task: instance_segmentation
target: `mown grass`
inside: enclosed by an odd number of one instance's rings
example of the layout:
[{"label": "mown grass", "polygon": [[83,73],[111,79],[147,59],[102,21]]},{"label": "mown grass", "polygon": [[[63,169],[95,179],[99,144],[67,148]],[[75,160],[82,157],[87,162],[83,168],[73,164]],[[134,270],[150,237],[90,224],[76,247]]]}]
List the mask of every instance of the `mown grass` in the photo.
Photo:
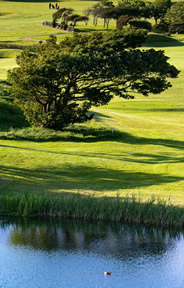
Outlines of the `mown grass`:
[{"label": "mown grass", "polygon": [[[54,208],[58,216],[82,217],[87,217],[89,208],[89,218],[98,219],[117,219],[122,221],[144,223],[154,223],[166,225],[178,225],[182,227],[184,199],[183,195],[184,187],[184,159],[183,155],[184,143],[184,102],[183,91],[184,71],[183,67],[184,59],[183,35],[169,37],[152,34],[143,48],[156,47],[156,49],[164,49],[170,60],[181,72],[178,79],[172,79],[173,87],[160,95],[151,95],[147,98],[139,96],[134,100],[128,101],[116,98],[108,105],[92,109],[95,114],[94,120],[82,125],[69,126],[63,132],[29,127],[21,112],[11,104],[0,102],[0,195],[2,202],[1,213],[8,213],[8,210],[17,215],[44,214],[46,199],[50,202],[48,215],[54,215]],[[31,46],[32,41],[21,40],[21,37],[37,35],[50,35],[51,28],[40,26],[40,14],[45,21],[49,15],[48,3],[25,3],[1,1],[2,12],[9,9],[10,15],[1,16],[3,20],[0,33],[1,37],[0,52],[3,58],[0,59],[1,70],[0,79],[5,79],[7,69],[15,66],[15,58],[6,58],[17,55],[23,44]],[[72,215],[67,211],[61,213],[60,209],[70,209],[65,201],[66,195],[71,195],[71,199],[66,201],[81,203],[80,209]],[[69,7],[73,4],[77,11],[93,4],[93,1],[60,2]],[[111,202],[116,201],[117,192],[120,196],[119,201],[124,204],[114,204],[111,211]],[[26,196],[29,208],[15,203],[24,202]],[[160,199],[157,204],[151,200],[153,196]],[[167,206],[169,197],[174,205]],[[136,197],[131,201],[127,200],[132,194]],[[40,199],[41,206],[35,204],[36,199]],[[7,46],[16,50],[6,50]],[[79,29],[85,29],[85,26],[78,26]],[[75,205],[71,204],[71,209],[75,209]],[[78,193],[86,196],[81,198]],[[39,207],[44,208],[40,213]],[[16,207],[22,206],[19,211]],[[127,214],[123,214],[124,208]],[[54,28],[54,33],[58,32]],[[124,219],[129,217],[129,221]],[[94,200],[91,196],[95,196]]]},{"label": "mown grass", "polygon": [[[0,1],[1,9],[1,13],[7,15],[1,16],[0,41],[12,41],[10,42],[20,41],[23,37],[28,36],[45,35],[49,35],[55,33],[60,34],[60,30],[40,25],[46,20],[52,22],[52,14],[57,10],[48,8],[49,2],[34,2],[4,1]],[[63,1],[57,3],[62,7],[69,7],[74,9],[76,13],[83,15],[84,9],[92,5],[98,1],[86,1],[74,0],[72,1]],[[99,20],[99,25],[95,28],[92,22],[92,16],[87,27],[87,28],[100,30],[103,29],[103,20]],[[82,29],[86,29],[86,25],[84,23],[80,23],[76,28]],[[111,21],[110,28],[115,27],[115,21]]]},{"label": "mown grass", "polygon": [[14,58],[1,58],[0,61],[0,78],[1,80],[5,80],[7,77],[7,71],[10,69],[14,68],[16,65],[16,59]]},{"label": "mown grass", "polygon": [[[167,201],[170,196],[175,205],[183,206],[184,176],[183,152],[184,146],[184,127],[183,68],[183,46],[178,47],[164,47],[167,55],[171,56],[170,61],[182,71],[177,79],[172,80],[173,87],[160,95],[151,95],[147,98],[139,96],[134,100],[127,101],[116,98],[107,106],[92,109],[95,114],[94,120],[86,124],[69,127],[62,132],[26,127],[26,121],[22,120],[22,126],[16,122],[16,117],[10,121],[11,117],[6,117],[1,128],[0,137],[1,175],[0,190],[5,193],[21,193],[25,191],[32,193],[55,192],[59,193],[66,192],[89,195],[116,197],[117,193],[124,198],[127,193],[142,197],[146,201],[153,195]],[[1,109],[6,115],[6,108]],[[112,135],[112,126],[115,130]],[[19,115],[20,119],[24,116]]]}]

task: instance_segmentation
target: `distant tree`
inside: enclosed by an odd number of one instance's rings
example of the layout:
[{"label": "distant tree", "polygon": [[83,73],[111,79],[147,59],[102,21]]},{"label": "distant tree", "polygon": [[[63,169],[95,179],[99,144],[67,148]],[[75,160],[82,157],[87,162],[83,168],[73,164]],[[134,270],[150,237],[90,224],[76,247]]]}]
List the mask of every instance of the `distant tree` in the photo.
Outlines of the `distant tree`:
[{"label": "distant tree", "polygon": [[88,15],[92,15],[93,17],[93,23],[96,27],[97,25],[99,17],[104,18],[104,24],[106,21],[106,16],[105,18],[103,17],[104,9],[111,8],[115,7],[114,6],[113,2],[109,0],[101,0],[100,3],[97,3],[92,6],[87,8],[87,9],[84,10],[83,14],[88,17],[90,16]]},{"label": "distant tree", "polygon": [[163,20],[165,15],[167,11],[171,6],[172,5],[171,0],[155,0],[153,3],[153,16],[155,20],[156,25],[158,22],[158,20]]},{"label": "distant tree", "polygon": [[15,102],[20,106],[29,122],[35,125],[56,129],[61,129],[70,123],[83,122],[93,117],[88,112],[91,106],[106,105],[115,95],[127,99],[134,98],[135,93],[140,93],[145,96],[151,93],[157,94],[172,86],[167,80],[167,77],[177,77],[179,72],[175,67],[168,63],[168,57],[164,55],[164,51],[146,50],[138,49],[146,39],[146,32],[143,30],[126,30],[124,31],[114,31],[106,33],[76,34],[71,38],[67,38],[59,44],[56,44],[56,38],[53,36],[45,43],[37,47],[36,53],[31,53],[26,50],[18,57],[17,62],[18,66],[8,73],[8,79],[11,85],[10,91]]},{"label": "distant tree", "polygon": [[169,33],[172,34],[176,33],[179,34],[183,34],[184,32],[184,23],[172,23],[174,24],[170,24],[169,27]]},{"label": "distant tree", "polygon": [[53,19],[52,24],[53,22],[53,27],[55,27],[58,19],[60,19],[65,11],[66,11],[67,8],[60,8],[62,9],[58,9],[55,13],[53,13],[52,17]]},{"label": "distant tree", "polygon": [[167,12],[164,18],[165,22],[169,24],[184,23],[184,1],[180,1],[182,2],[175,2]]},{"label": "distant tree", "polygon": [[140,0],[121,0],[118,2],[118,6],[123,7],[127,7],[138,8],[145,7],[145,5],[146,5],[144,1]]},{"label": "distant tree", "polygon": [[121,16],[117,19],[117,21],[116,25],[117,29],[122,30],[124,26],[126,26],[128,23],[131,18],[132,20],[132,17],[131,16],[123,15]]},{"label": "distant tree", "polygon": [[101,3],[103,7],[109,7],[110,8],[115,7],[112,1],[108,0],[101,0]]},{"label": "distant tree", "polygon": [[137,29],[145,29],[149,31],[151,31],[151,28],[152,26],[150,22],[146,21],[136,20],[134,19],[129,21],[130,27]]},{"label": "distant tree", "polygon": [[75,18],[74,21],[73,25],[75,28],[76,23],[79,22],[85,22],[86,26],[87,24],[87,23],[89,20],[90,19],[86,16],[79,16]]},{"label": "distant tree", "polygon": [[145,6],[143,7],[141,7],[141,16],[145,19],[149,19],[153,17],[153,13],[154,9],[152,2],[145,2]]},{"label": "distant tree", "polygon": [[104,27],[106,26],[108,30],[108,27],[110,19],[114,18],[113,17],[112,10],[111,8],[102,8],[99,12],[99,17],[103,19],[104,19]]},{"label": "distant tree", "polygon": [[89,7],[83,11],[83,13],[86,17],[90,17],[88,16],[91,15],[93,16],[93,25],[97,26],[99,15],[101,11],[104,7],[102,4],[103,3],[97,3],[93,5],[94,6]]},{"label": "distant tree", "polygon": [[57,23],[57,19],[58,21],[61,17],[62,20],[61,21],[65,23],[66,23],[66,18],[73,13],[73,9],[71,8],[60,8],[62,9],[58,9],[54,14],[53,12],[53,20],[52,24],[53,22],[53,27],[55,27]]},{"label": "distant tree", "polygon": [[[75,19],[81,16],[78,14],[73,14],[68,16],[65,18],[66,23],[70,22],[74,22]],[[73,23],[73,25],[74,25],[74,24]]]}]

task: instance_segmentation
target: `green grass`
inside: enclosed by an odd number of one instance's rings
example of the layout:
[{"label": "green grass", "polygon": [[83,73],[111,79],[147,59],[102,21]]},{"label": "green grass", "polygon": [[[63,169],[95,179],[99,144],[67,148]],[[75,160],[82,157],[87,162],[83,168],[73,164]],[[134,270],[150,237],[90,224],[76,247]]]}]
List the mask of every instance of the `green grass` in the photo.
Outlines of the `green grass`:
[{"label": "green grass", "polygon": [[[170,196],[173,203],[183,205],[184,172],[183,165],[184,131],[183,118],[183,107],[181,102],[168,97],[166,103],[161,96],[151,96],[150,99],[138,99],[134,101],[120,101],[116,99],[108,106],[93,109],[96,113],[93,121],[85,125],[76,125],[76,127],[70,127],[63,132],[54,132],[50,130],[45,130],[25,128],[21,130],[13,128],[8,132],[1,132],[1,137],[8,140],[0,140],[1,154],[1,175],[0,190],[6,193],[21,193],[26,191],[32,193],[50,193],[54,192],[58,193],[65,192],[76,193],[80,192],[85,195],[94,194],[98,196],[106,196],[114,197],[118,194],[123,197],[128,193],[141,196],[145,201],[153,195],[167,200]],[[112,136],[111,130],[112,126],[116,130]]]},{"label": "green grass", "polygon": [[13,216],[43,217],[74,218],[111,222],[112,220],[114,222],[142,224],[158,226],[176,227],[183,228],[184,224],[184,208],[179,208],[169,203],[152,198],[152,199],[145,203],[134,197],[126,197],[122,199],[118,196],[112,200],[112,199],[106,197],[98,198],[91,196],[84,197],[79,194],[75,195],[71,194],[49,195],[42,194],[36,195],[25,193],[17,195],[10,195],[0,194],[0,215]]},{"label": "green grass", "polygon": [[[13,42],[20,41],[23,37],[27,36],[48,35],[55,33],[60,34],[62,31],[41,25],[45,20],[52,21],[52,15],[56,10],[52,9],[48,9],[49,2],[29,2],[7,1],[0,1],[1,9],[1,13],[7,15],[1,16],[1,20],[0,33],[0,41],[8,41]],[[69,7],[74,9],[79,14],[83,15],[84,9],[92,5],[98,1],[84,1],[74,0],[72,1],[66,1],[58,2],[61,7]],[[99,20],[99,24],[96,30],[103,29],[103,20]],[[80,23],[76,28],[82,29],[86,29],[86,25],[84,23]],[[87,27],[87,28],[91,29],[95,28],[92,23],[92,16]],[[115,21],[111,21],[111,28],[115,27]]]},{"label": "green grass", "polygon": [[1,79],[5,80],[7,77],[7,72],[10,68],[11,69],[16,66],[16,62],[15,58],[10,58],[6,57],[8,58],[0,58],[0,79]]},{"label": "green grass", "polygon": [[[20,111],[4,103],[0,103],[0,189],[1,195],[9,195],[14,198],[13,203],[20,199],[25,192],[33,196],[42,194],[51,197],[57,194],[62,197],[63,193],[88,195],[116,197],[117,193],[122,197],[134,195],[142,198],[142,202],[149,201],[153,195],[167,201],[170,197],[173,204],[184,206],[184,159],[183,155],[184,145],[184,92],[183,88],[184,76],[184,48],[182,35],[173,35],[172,38],[156,35],[152,35],[145,45],[144,49],[151,47],[158,49],[164,49],[170,60],[181,72],[178,79],[172,79],[173,87],[160,95],[145,97],[138,96],[135,100],[127,101],[115,98],[109,105],[92,109],[95,114],[95,119],[88,123],[69,127],[62,132],[27,127],[27,123]],[[51,28],[40,26],[41,20],[48,20],[52,11],[49,11],[47,2],[41,3],[25,2],[1,1],[1,9],[2,13],[9,11],[9,15],[1,16],[0,39],[0,48],[20,48],[22,44],[31,45],[32,41],[24,41],[20,38],[26,36],[50,35]],[[0,79],[6,79],[6,70],[15,66],[15,58],[7,57],[15,57],[19,50],[2,49],[0,59],[1,70]],[[74,1],[70,2],[61,2],[63,6],[74,7],[79,12],[87,6],[92,5],[94,1]],[[86,29],[81,24],[78,29]],[[54,29],[54,33],[60,32]],[[114,128],[114,134],[110,131]]]}]

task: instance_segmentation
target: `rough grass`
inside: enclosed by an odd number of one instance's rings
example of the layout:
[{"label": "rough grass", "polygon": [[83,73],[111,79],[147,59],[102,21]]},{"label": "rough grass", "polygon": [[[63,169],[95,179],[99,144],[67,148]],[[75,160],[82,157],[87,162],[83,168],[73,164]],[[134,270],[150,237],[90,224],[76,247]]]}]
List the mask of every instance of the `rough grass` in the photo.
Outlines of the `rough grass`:
[{"label": "rough grass", "polygon": [[47,217],[68,218],[92,220],[97,220],[109,222],[113,221],[114,222],[142,224],[158,226],[177,227],[183,228],[184,224],[184,208],[179,208],[171,204],[153,198],[145,203],[134,197],[126,197],[122,199],[118,196],[112,199],[106,197],[98,198],[91,196],[84,197],[79,194],[75,195],[69,194],[51,195],[43,194],[36,195],[32,194],[24,193],[22,194],[7,195],[3,194],[0,195],[0,215],[12,216]]}]

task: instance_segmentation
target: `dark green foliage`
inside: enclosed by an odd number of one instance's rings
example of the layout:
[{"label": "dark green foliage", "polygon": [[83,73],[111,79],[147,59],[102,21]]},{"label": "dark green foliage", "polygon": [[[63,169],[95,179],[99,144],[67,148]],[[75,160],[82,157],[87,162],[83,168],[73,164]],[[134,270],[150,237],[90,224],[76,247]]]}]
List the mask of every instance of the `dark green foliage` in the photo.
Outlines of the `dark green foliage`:
[{"label": "dark green foliage", "polygon": [[118,6],[124,7],[128,7],[137,8],[145,7],[145,5],[146,5],[144,1],[140,0],[121,0],[118,2]]},{"label": "dark green foliage", "polygon": [[152,32],[157,33],[161,33],[168,32],[168,28],[169,28],[167,24],[168,23],[158,23],[160,24],[155,24],[152,28]]},{"label": "dark green foliage", "polygon": [[53,16],[53,27],[55,27],[58,19],[60,19],[65,11],[66,11],[66,8],[62,8],[58,10],[54,13],[53,14],[52,18]]},{"label": "dark green foliage", "polygon": [[68,15],[70,16],[66,17],[66,22],[68,23],[70,21],[74,22],[73,21],[77,18],[81,16],[78,14],[71,14],[73,15]]},{"label": "dark green foliage", "polygon": [[157,22],[160,18],[160,20],[164,19],[164,17],[167,12],[167,11],[171,6],[172,5],[171,0],[155,0],[153,3],[153,16],[155,20],[156,25],[157,23]]},{"label": "dark green foliage", "polygon": [[73,13],[73,9],[71,8],[62,8],[58,10],[54,13],[53,14],[53,27],[55,27],[57,23],[57,20],[61,18],[64,23],[66,22],[66,18]]},{"label": "dark green foliage", "polygon": [[122,30],[124,26],[126,26],[127,25],[129,21],[132,17],[125,15],[120,16],[117,20],[116,25],[117,29]]},{"label": "dark green foliage", "polygon": [[40,194],[36,195],[23,193],[25,194],[11,194],[13,195],[0,194],[0,215],[23,216],[32,217],[49,216],[49,217],[82,219],[89,220],[95,220],[126,223],[144,224],[157,226],[180,227],[184,227],[184,208],[175,206],[170,203],[168,203],[154,199],[150,199],[148,202],[144,203],[141,200],[134,197],[129,197],[121,198],[117,196],[116,198],[112,199],[106,197],[98,198],[90,196],[86,197],[79,194],[67,196],[65,193],[57,195]]},{"label": "dark green foliage", "polygon": [[[116,20],[121,16],[123,15],[135,17],[141,17],[142,15],[142,14],[141,10],[135,7],[117,7],[113,8],[106,8],[105,11],[107,16],[106,17],[110,19],[113,18],[111,19],[116,19]],[[99,12],[101,13],[104,11],[102,10]]]},{"label": "dark green foliage", "polygon": [[167,81],[167,77],[175,77],[179,74],[178,70],[167,62],[168,58],[164,55],[163,51],[148,50],[144,51],[135,48],[140,47],[145,40],[146,36],[146,31],[124,30],[126,31],[113,31],[109,33],[91,33],[90,35],[78,34],[71,38],[65,39],[60,45],[56,44],[56,40],[53,36],[47,43],[38,46],[37,52],[33,54],[28,51],[23,52],[17,61],[19,67],[15,68],[8,74],[8,78],[12,86],[11,92],[15,102],[20,106],[29,122],[35,125],[48,128],[61,129],[65,126],[71,123],[80,123],[93,118],[88,112],[91,106],[106,105],[115,95],[127,99],[134,98],[133,93],[140,93],[146,96],[150,93],[160,93],[172,85]]},{"label": "dark green foliage", "polygon": [[108,0],[101,0],[101,2],[102,6],[107,7],[114,7],[114,5],[112,1]]},{"label": "dark green foliage", "polygon": [[171,24],[169,27],[169,33],[173,34],[178,33],[176,34],[180,34],[184,33],[184,23],[181,23],[177,24]]},{"label": "dark green foliage", "polygon": [[4,80],[0,80],[0,100],[12,101],[12,98],[9,93],[8,89],[10,85],[8,81]]},{"label": "dark green foliage", "polygon": [[80,15],[74,19],[73,27],[74,26],[75,26],[77,22],[85,22],[86,26],[87,24],[87,23],[89,20],[90,19],[86,16],[80,16]]},{"label": "dark green foliage", "polygon": [[0,131],[6,131],[7,129],[14,128],[20,128],[28,126],[28,124],[22,112],[19,108],[12,104],[4,101],[0,101]]},{"label": "dark green foliage", "polygon": [[179,23],[183,24],[184,22],[184,2],[182,1],[178,2],[175,2],[167,12],[165,15],[164,20],[167,22],[165,23],[172,24],[179,24]]},{"label": "dark green foliage", "polygon": [[130,20],[129,23],[131,27],[138,29],[145,29],[149,31],[151,31],[151,23],[147,21],[136,20],[134,19],[135,20]]}]

